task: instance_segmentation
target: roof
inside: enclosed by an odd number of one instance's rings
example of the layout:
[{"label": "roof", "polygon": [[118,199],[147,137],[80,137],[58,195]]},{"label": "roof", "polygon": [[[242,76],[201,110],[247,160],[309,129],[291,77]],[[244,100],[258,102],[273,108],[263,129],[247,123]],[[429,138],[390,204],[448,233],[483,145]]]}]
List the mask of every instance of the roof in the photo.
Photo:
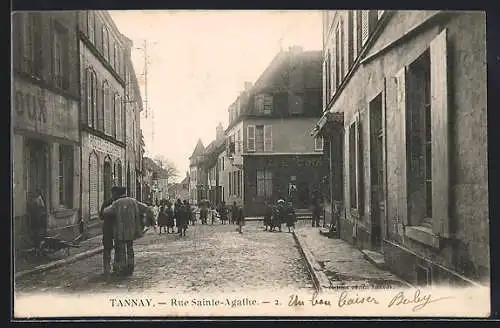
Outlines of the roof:
[{"label": "roof", "polygon": [[203,154],[205,152],[205,148],[201,139],[198,139],[198,141],[192,154],[189,158],[190,159],[196,156]]}]

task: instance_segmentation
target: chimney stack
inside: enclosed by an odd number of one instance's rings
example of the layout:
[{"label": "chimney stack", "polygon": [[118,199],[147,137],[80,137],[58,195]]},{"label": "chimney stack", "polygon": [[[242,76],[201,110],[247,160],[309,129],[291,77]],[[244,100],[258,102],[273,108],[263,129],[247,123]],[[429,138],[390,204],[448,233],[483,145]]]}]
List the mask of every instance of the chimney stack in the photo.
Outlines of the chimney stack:
[{"label": "chimney stack", "polygon": [[218,126],[216,128],[216,140],[221,140],[224,136],[224,129],[222,125],[223,124],[219,122]]}]

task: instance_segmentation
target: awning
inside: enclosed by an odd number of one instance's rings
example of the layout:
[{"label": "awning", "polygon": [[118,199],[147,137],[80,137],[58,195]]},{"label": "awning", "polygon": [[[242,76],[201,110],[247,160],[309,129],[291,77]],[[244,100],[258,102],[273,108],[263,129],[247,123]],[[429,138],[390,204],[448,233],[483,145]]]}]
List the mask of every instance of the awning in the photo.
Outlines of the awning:
[{"label": "awning", "polygon": [[311,135],[315,137],[320,136],[326,136],[330,135],[334,131],[338,131],[342,129],[344,125],[344,116],[342,112],[336,112],[334,113],[327,111],[320,119],[316,124],[312,131],[311,130]]}]

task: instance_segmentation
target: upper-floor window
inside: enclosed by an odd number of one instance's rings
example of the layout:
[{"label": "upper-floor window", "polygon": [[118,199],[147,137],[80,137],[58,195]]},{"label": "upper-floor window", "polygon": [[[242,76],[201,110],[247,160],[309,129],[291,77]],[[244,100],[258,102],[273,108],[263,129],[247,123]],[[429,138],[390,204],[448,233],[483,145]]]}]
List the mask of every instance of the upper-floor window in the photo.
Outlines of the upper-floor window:
[{"label": "upper-floor window", "polygon": [[248,125],[247,128],[247,151],[252,152],[252,151],[263,152],[272,151],[273,146],[272,131],[272,125]]},{"label": "upper-floor window", "polygon": [[54,44],[53,57],[53,75],[55,86],[60,89],[64,90],[69,87],[69,70],[68,66],[69,58],[69,49],[68,32],[66,28],[57,22],[54,22],[54,29],[53,40]]},{"label": "upper-floor window", "polygon": [[260,94],[255,96],[255,109],[257,114],[271,115],[273,108],[273,99],[272,95],[264,94]]},{"label": "upper-floor window", "polygon": [[21,14],[22,19],[20,24],[21,32],[21,38],[22,56],[20,60],[21,66],[20,64],[21,71],[35,77],[40,78],[42,69],[41,45],[42,39],[41,33],[42,31],[42,23],[40,14],[31,13],[27,14]]},{"label": "upper-floor window", "polygon": [[314,149],[317,151],[322,151],[324,147],[324,139],[321,137],[319,136],[314,139]]},{"label": "upper-floor window", "polygon": [[112,121],[111,132],[113,137],[116,138],[117,136],[117,126],[116,122],[117,116],[117,112],[119,111],[119,107],[120,99],[119,95],[116,93],[114,96],[113,100],[112,113]]},{"label": "upper-floor window", "polygon": [[103,54],[107,61],[108,59],[108,62],[110,57],[109,54],[109,33],[106,26],[104,24],[102,27],[102,42]]},{"label": "upper-floor window", "polygon": [[294,93],[290,95],[290,103],[289,101],[290,114],[303,114],[304,112],[304,94]]},{"label": "upper-floor window", "polygon": [[94,70],[88,67],[86,74],[86,92],[87,100],[85,108],[86,108],[87,120],[88,125],[93,128],[97,130],[98,118],[97,97],[98,89],[97,82],[97,78],[96,74]]},{"label": "upper-floor window", "polygon": [[88,11],[87,14],[87,29],[88,27],[87,35],[91,42],[94,43],[96,38],[95,37],[95,13],[91,11]]},{"label": "upper-floor window", "polygon": [[238,130],[237,132],[236,149],[236,153],[239,154],[241,153],[242,146],[241,141],[242,143],[241,136],[241,130]]},{"label": "upper-floor window", "polygon": [[113,52],[113,56],[112,61],[111,63],[113,68],[117,71],[118,55],[118,47],[116,43],[114,43]]}]

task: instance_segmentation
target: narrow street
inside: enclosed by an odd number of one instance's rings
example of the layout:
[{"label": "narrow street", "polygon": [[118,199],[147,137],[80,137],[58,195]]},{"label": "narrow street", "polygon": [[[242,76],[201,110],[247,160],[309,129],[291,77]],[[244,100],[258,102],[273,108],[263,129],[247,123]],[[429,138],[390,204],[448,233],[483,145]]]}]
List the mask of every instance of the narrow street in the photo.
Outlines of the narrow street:
[{"label": "narrow street", "polygon": [[247,222],[243,234],[236,233],[236,225],[201,225],[189,226],[186,238],[175,234],[160,235],[151,230],[136,243],[135,250],[136,268],[133,277],[106,281],[102,276],[102,253],[59,268],[24,277],[15,283],[17,295],[49,292],[78,293],[133,292],[177,292],[181,293],[196,292],[204,293],[217,292],[237,293],[244,291],[293,289],[298,291],[303,290],[313,290],[313,285],[304,261],[299,252],[291,233],[271,233],[263,231],[261,222]]}]

